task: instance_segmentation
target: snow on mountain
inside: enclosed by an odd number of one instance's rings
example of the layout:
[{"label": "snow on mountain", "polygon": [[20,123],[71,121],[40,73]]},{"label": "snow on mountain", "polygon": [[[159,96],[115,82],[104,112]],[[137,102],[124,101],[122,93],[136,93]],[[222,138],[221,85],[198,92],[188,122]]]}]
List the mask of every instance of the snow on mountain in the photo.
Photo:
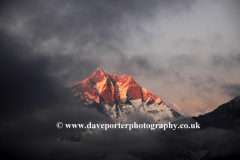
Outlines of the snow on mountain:
[{"label": "snow on mountain", "polygon": [[143,87],[140,87],[138,83],[134,81],[132,77],[126,74],[121,76],[114,74],[110,73],[108,74],[99,68],[90,76],[85,79],[84,81],[76,83],[72,88],[74,94],[74,98],[79,102],[89,106],[95,106],[90,108],[92,108],[109,116],[117,122],[124,122],[128,117],[137,113],[149,114],[159,123],[163,123],[165,119],[169,120],[173,120],[177,118],[183,118],[185,115],[181,108],[177,106],[174,107],[179,109],[174,109],[166,104],[162,100],[152,93],[148,91]]},{"label": "snow on mountain", "polygon": [[192,117],[192,115],[189,115],[191,114],[185,112],[181,107],[174,103],[168,103],[169,108],[170,107],[182,115],[186,117]]}]

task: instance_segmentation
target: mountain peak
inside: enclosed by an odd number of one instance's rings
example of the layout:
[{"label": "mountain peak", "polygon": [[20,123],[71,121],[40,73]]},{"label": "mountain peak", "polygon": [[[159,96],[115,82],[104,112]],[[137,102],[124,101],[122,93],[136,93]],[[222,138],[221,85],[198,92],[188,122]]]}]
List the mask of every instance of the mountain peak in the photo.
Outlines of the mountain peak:
[{"label": "mountain peak", "polygon": [[84,81],[80,82],[73,86],[74,92],[74,98],[78,101],[83,103],[87,105],[98,104],[95,106],[101,106],[96,108],[96,110],[102,109],[100,111],[107,114],[114,119],[123,118],[132,113],[139,112],[149,113],[155,116],[157,121],[159,121],[159,115],[163,118],[162,111],[167,115],[172,115],[172,117],[181,116],[178,112],[173,110],[168,106],[159,98],[155,95],[139,85],[132,77],[127,74],[120,76],[111,73],[107,74],[99,67],[91,76],[87,77]]},{"label": "mountain peak", "polygon": [[125,74],[121,76],[126,77],[132,77],[128,75],[129,74]]},{"label": "mountain peak", "polygon": [[[120,76],[111,73],[107,74],[100,68],[98,68],[91,76],[87,77],[84,81],[80,82],[79,82],[73,87],[78,91],[80,91],[83,96],[81,99],[87,99],[89,102],[89,96],[90,98],[91,103],[100,102],[101,97],[107,104],[111,105],[115,102],[121,103],[128,99],[135,100],[141,100],[149,104],[155,103],[160,105],[160,104],[164,105],[165,104],[162,100],[152,93],[148,91],[143,87],[140,87],[140,86],[130,75],[126,74]],[[94,99],[91,98],[94,97]],[[96,99],[98,100],[93,100]]]},{"label": "mountain peak", "polygon": [[102,72],[104,71],[100,68],[99,68],[94,72]]},{"label": "mountain peak", "polygon": [[100,68],[99,68],[91,75],[101,75],[106,73]]}]

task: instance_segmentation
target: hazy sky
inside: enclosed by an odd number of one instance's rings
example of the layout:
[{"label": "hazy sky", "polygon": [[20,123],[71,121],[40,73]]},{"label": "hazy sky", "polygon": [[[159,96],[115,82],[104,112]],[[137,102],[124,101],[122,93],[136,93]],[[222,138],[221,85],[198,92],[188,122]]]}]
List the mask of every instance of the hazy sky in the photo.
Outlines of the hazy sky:
[{"label": "hazy sky", "polygon": [[101,68],[107,73],[111,72],[118,75],[129,74],[143,87],[155,94],[167,103],[175,103],[180,106],[187,112],[193,113],[211,110],[240,94],[240,17],[240,1],[234,0],[223,1],[219,0],[171,0],[155,1],[151,0],[143,1],[138,0],[104,1],[97,0],[73,1],[13,1],[2,4],[0,8],[0,30],[5,45],[16,51],[19,57],[35,62],[40,57],[37,66],[44,69],[44,73],[51,76],[65,87],[69,87],[91,75],[97,68]]}]

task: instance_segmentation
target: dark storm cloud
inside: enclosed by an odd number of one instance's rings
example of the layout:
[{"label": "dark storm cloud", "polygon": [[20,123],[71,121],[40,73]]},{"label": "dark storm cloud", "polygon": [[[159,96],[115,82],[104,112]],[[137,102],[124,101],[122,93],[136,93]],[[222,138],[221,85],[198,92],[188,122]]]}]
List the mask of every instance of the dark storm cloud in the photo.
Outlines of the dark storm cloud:
[{"label": "dark storm cloud", "polygon": [[[67,58],[59,56],[60,62],[53,61],[53,68],[56,68],[55,73],[62,81],[68,85],[84,79],[88,73],[89,75],[102,64],[108,63],[108,59],[104,60],[103,57],[109,56],[106,52],[109,51],[116,55],[114,60],[119,61],[118,64],[131,66],[136,69],[135,66],[141,66],[136,70],[148,69],[149,65],[144,62],[146,58],[142,59],[137,57],[130,59],[124,54],[118,51],[125,47],[125,38],[129,33],[129,29],[122,28],[122,24],[130,19],[134,19],[129,28],[139,28],[138,25],[143,21],[151,21],[157,11],[169,9],[175,14],[183,10],[188,10],[194,2],[190,1],[166,1],[161,1],[76,1],[67,2],[65,1],[40,1],[36,2],[28,1],[6,3],[2,5],[1,26],[4,31],[23,43],[30,46],[44,54],[61,54],[68,55]],[[110,46],[115,49],[106,48],[105,46]],[[116,69],[120,66],[113,65]],[[79,76],[81,72],[86,74]],[[107,54],[106,56],[102,54]]]},{"label": "dark storm cloud", "polygon": [[213,32],[215,33],[211,33],[209,37],[210,37],[211,41],[211,42],[213,45],[217,43],[218,42],[219,42],[223,39],[224,39],[223,35],[218,32]]},{"label": "dark storm cloud", "polygon": [[[136,3],[136,1],[74,1],[70,2],[60,1],[53,1],[49,2],[45,1],[37,2],[27,1],[16,3],[10,4],[6,7],[11,14],[9,15],[16,19],[15,24],[17,23],[17,20],[22,20],[26,19],[23,23],[23,27],[26,27],[27,31],[31,35],[27,35],[35,45],[53,37],[57,37],[63,43],[67,43],[72,40],[77,45],[82,46],[89,42],[93,43],[97,41],[103,42],[107,43],[108,41],[113,39],[118,38],[116,34],[123,34],[119,28],[124,14],[138,18],[139,17],[145,17],[150,18],[157,6],[158,1],[154,1],[148,2],[142,1],[142,3]],[[11,25],[6,18],[2,18],[3,23]]]},{"label": "dark storm cloud", "polygon": [[176,40],[172,43],[173,48],[174,47],[179,47],[184,45],[189,44],[193,46],[200,46],[206,43],[203,43],[205,42],[199,39],[195,38],[189,39],[191,40],[184,38],[180,38]]},{"label": "dark storm cloud", "polygon": [[[95,121],[100,120],[108,120],[101,115],[84,108],[80,107],[72,98],[71,93],[62,86],[57,79],[52,77],[49,70],[56,70],[60,69],[51,67],[53,59],[56,60],[61,60],[61,62],[70,61],[69,59],[56,56],[55,58],[38,55],[34,55],[34,52],[32,48],[15,41],[15,39],[1,32],[0,40],[1,44],[0,48],[1,54],[0,73],[2,77],[0,81],[1,95],[2,102],[0,102],[1,110],[1,133],[3,137],[8,137],[6,143],[18,143],[18,138],[27,139],[42,137],[48,138],[52,134],[56,136],[56,131],[53,126],[59,121],[63,121],[72,123],[78,121],[82,123],[85,123],[91,120]],[[12,138],[16,135],[16,131],[20,137]]]},{"label": "dark storm cloud", "polygon": [[[16,115],[19,115],[26,112],[36,110],[40,108],[45,109],[49,107],[55,103],[55,101],[59,101],[59,105],[63,106],[67,102],[73,103],[68,99],[72,99],[64,88],[63,88],[58,79],[52,77],[51,74],[56,71],[60,70],[66,65],[71,64],[72,58],[65,56],[60,56],[56,55],[49,57],[41,55],[37,55],[33,48],[21,43],[17,41],[12,37],[2,32],[1,33],[0,40],[1,44],[0,48],[1,52],[1,63],[0,65],[1,69],[0,73],[3,78],[1,78],[1,93],[3,101],[1,101],[1,105],[3,108],[3,112],[1,112],[1,118],[7,117],[11,118]],[[77,64],[78,68],[84,67],[86,63]],[[12,115],[9,117],[7,116]]]},{"label": "dark storm cloud", "polygon": [[204,41],[194,38],[193,40],[192,38],[190,42],[194,45],[203,45],[204,43]]},{"label": "dark storm cloud", "polygon": [[221,86],[221,89],[222,93],[227,95],[232,98],[233,98],[240,95],[240,85],[238,84],[225,84]]},{"label": "dark storm cloud", "polygon": [[219,82],[213,77],[208,75],[204,75],[206,76],[199,76],[193,77],[189,77],[190,84],[195,88],[197,88],[199,92],[205,91],[210,92],[212,92],[212,89],[218,85],[217,83]]},{"label": "dark storm cloud", "polygon": [[[54,76],[52,76],[52,70],[55,71],[62,68],[57,68],[58,64],[53,66],[52,68],[52,64],[61,62],[61,64],[66,63],[70,63],[72,60],[67,57],[56,56],[50,57],[45,56],[41,55],[36,55],[32,48],[15,41],[14,38],[0,32],[0,40],[1,44],[0,49],[1,53],[0,58],[1,63],[0,64],[1,69],[0,74],[2,77],[0,81],[1,95],[2,101],[0,102],[2,112],[0,113],[2,120],[11,120],[15,121],[16,119],[28,116],[32,117],[32,114],[44,113],[50,111],[65,108],[71,109],[71,107],[75,107],[80,106],[72,98],[72,94],[60,84],[58,79]],[[94,119],[95,116],[95,112],[92,117]],[[56,115],[58,115],[58,111],[56,111]],[[53,61],[59,61],[54,63]],[[79,115],[83,118],[84,116]]]},{"label": "dark storm cloud", "polygon": [[215,67],[222,67],[227,70],[234,68],[238,68],[240,63],[240,53],[233,53],[235,54],[231,53],[233,54],[228,54],[227,56],[217,55],[213,55],[210,60],[211,60],[211,64]]},{"label": "dark storm cloud", "polygon": [[189,55],[183,54],[179,54],[181,55],[178,55],[171,57],[169,61],[170,61],[170,66],[181,71],[186,68],[190,67],[192,65],[196,65],[196,57]]},{"label": "dark storm cloud", "polygon": [[[221,55],[214,55],[210,57],[211,66],[213,67],[220,68],[223,70],[230,72],[230,71],[234,71],[234,70],[238,71],[240,63],[240,53],[238,53],[232,54],[234,53],[226,55],[225,56]],[[239,95],[240,93],[240,88],[238,83],[224,82],[218,82],[218,85],[222,94],[226,95],[232,98],[233,98]],[[225,72],[223,71],[222,71],[223,73]]]},{"label": "dark storm cloud", "polygon": [[[55,85],[52,79],[48,76],[46,71],[47,59],[41,56],[36,57],[28,53],[32,52],[33,49],[15,42],[8,35],[1,33],[1,65],[1,76],[5,78],[1,78],[1,92],[3,96],[4,101],[1,101],[1,105],[5,111],[0,113],[3,115],[7,114],[4,112],[15,114],[19,112],[25,112],[26,107],[30,104],[36,103],[37,104],[47,100],[53,99],[55,98],[55,94],[54,90],[58,88],[58,85]],[[61,94],[61,87],[59,87],[59,91]]]},{"label": "dark storm cloud", "polygon": [[148,59],[147,57],[143,56],[133,56],[130,58],[128,58],[124,56],[123,57],[120,62],[118,67],[121,67],[122,69],[121,73],[119,74],[123,74],[127,73],[132,76],[143,75],[149,75],[151,76],[152,74],[156,69],[151,63]]},{"label": "dark storm cloud", "polygon": [[[56,123],[60,121],[64,123],[86,123],[90,121],[95,123],[103,121],[111,123],[110,119],[96,112],[80,106],[72,98],[72,94],[60,84],[57,78],[51,75],[53,71],[61,70],[54,64],[54,68],[52,61],[58,60],[62,63],[67,63],[71,62],[71,58],[58,56],[49,57],[41,55],[37,55],[33,48],[18,41],[1,31],[0,34],[0,52],[1,50],[0,59],[0,76],[1,74],[0,86],[1,100],[0,104],[1,108],[0,131],[1,142],[0,146],[2,155],[10,158],[14,158],[18,159],[22,157],[27,158],[33,154],[27,153],[27,155],[21,153],[21,151],[28,152],[32,145],[36,145],[40,141],[50,139],[55,139],[63,135],[74,135],[75,132],[63,130],[58,130],[56,127]],[[44,144],[45,147],[55,141],[51,140]],[[39,153],[43,153],[44,149],[40,147]]]}]

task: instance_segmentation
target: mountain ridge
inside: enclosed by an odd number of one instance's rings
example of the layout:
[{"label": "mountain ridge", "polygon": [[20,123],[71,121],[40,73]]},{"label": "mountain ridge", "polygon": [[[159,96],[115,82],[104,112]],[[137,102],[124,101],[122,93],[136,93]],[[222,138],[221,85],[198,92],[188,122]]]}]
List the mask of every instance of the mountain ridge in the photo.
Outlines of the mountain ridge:
[{"label": "mountain ridge", "polygon": [[228,129],[236,129],[236,125],[238,127],[240,124],[240,96],[238,96],[228,102],[221,105],[212,111],[203,115],[201,115],[197,117],[192,117],[194,120],[200,123],[201,123],[202,128],[212,127]]},{"label": "mountain ridge", "polygon": [[[109,116],[117,121],[121,121],[130,115],[138,112],[143,113],[150,113],[154,116],[156,121],[159,122],[163,119],[168,117],[169,119],[184,117],[184,115],[181,108],[171,109],[173,108],[169,106],[158,97],[143,87],[140,86],[132,77],[127,74],[120,76],[111,73],[107,74],[103,70],[99,68],[92,75],[88,77],[84,80],[75,84],[72,88],[74,93],[74,97],[77,101],[85,104],[86,105],[97,105],[98,107],[102,107],[103,112]],[[161,114],[165,112],[165,116]],[[177,112],[180,110],[182,112]]]}]

